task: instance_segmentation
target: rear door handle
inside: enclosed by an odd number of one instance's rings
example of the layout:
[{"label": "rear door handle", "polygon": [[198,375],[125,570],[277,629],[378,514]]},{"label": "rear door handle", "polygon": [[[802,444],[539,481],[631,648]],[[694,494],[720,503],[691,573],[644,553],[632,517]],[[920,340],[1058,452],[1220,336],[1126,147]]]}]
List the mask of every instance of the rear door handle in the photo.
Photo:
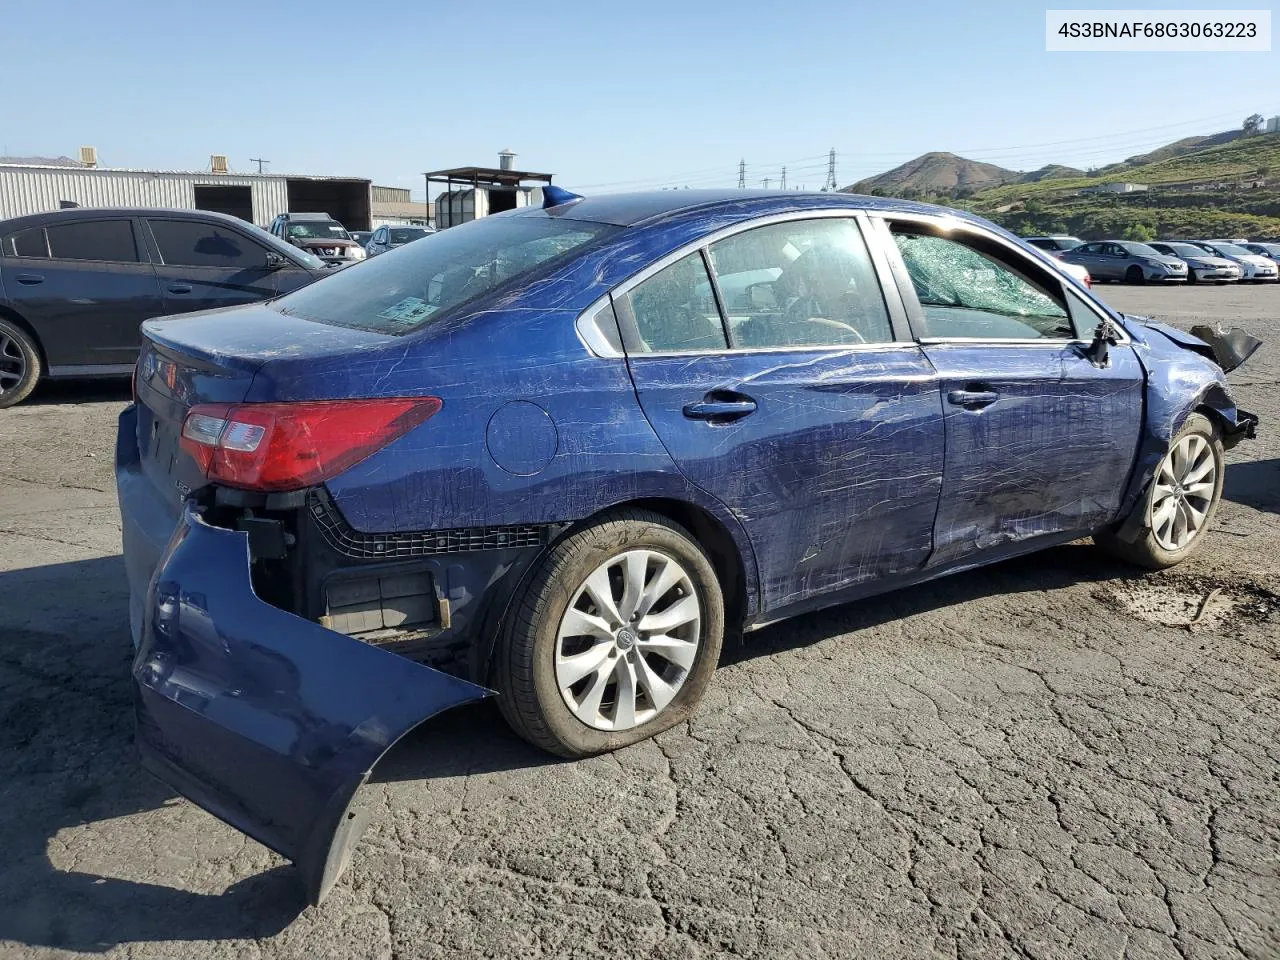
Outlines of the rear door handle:
[{"label": "rear door handle", "polygon": [[948,393],[948,400],[951,404],[971,409],[976,409],[984,407],[996,402],[1000,396],[999,392],[987,390],[954,390]]},{"label": "rear door handle", "polygon": [[168,292],[175,294],[187,294],[192,292],[192,286],[188,284],[172,284],[168,286]]},{"label": "rear door handle", "polygon": [[712,393],[700,401],[688,403],[683,408],[683,413],[686,418],[717,423],[726,423],[738,420],[755,412],[758,406],[753,399],[745,395],[733,393]]},{"label": "rear door handle", "polygon": [[39,275],[25,273],[23,274],[18,274],[15,278],[17,282],[26,285],[34,285],[42,283],[44,280],[43,276]]}]

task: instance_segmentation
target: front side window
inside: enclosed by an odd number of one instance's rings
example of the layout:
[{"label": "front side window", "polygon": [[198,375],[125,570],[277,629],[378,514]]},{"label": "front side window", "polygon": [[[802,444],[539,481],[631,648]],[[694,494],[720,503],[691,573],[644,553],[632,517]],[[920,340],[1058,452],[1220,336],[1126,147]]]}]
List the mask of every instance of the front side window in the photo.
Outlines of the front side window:
[{"label": "front side window", "polygon": [[276,308],[290,315],[341,326],[398,334],[422,328],[444,312],[460,306],[538,268],[543,268],[587,243],[619,229],[605,224],[531,216],[485,218],[455,227],[433,237],[431,243],[410,243],[394,256],[372,258],[357,270],[345,269],[275,301]]},{"label": "front side window", "polygon": [[266,252],[264,248],[246,238],[238,232],[217,224],[197,221],[169,220],[148,220],[164,264],[173,266],[214,267],[244,269],[263,269],[266,265]]},{"label": "front side window", "polygon": [[1026,272],[961,240],[894,227],[894,236],[924,314],[924,338],[1036,339],[1045,338],[1072,339],[1076,334],[1059,284],[1028,265]]},{"label": "front side window", "polygon": [[883,297],[867,248],[855,221],[842,217],[782,222],[745,231],[712,244],[709,251],[727,316],[732,347],[748,348],[841,346],[892,341],[893,335]]},{"label": "front side window", "polygon": [[722,350],[727,346],[724,330],[707,271],[701,253],[696,251],[660,270],[631,290],[625,299],[633,316],[640,342],[636,347],[641,352],[674,352]]},{"label": "front side window", "polygon": [[119,262],[138,262],[137,248],[131,223],[127,220],[96,220],[47,226],[46,231],[50,256],[55,259]]}]

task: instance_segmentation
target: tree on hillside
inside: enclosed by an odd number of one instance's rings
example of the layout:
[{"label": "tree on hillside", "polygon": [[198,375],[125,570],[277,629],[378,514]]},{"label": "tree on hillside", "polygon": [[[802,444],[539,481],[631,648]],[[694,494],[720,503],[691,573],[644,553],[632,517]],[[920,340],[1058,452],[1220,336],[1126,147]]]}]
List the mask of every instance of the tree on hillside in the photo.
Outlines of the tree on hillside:
[{"label": "tree on hillside", "polygon": [[1260,132],[1264,119],[1262,115],[1255,113],[1245,118],[1243,122],[1242,129],[1244,136],[1252,136]]},{"label": "tree on hillside", "polygon": [[1122,235],[1122,239],[1129,241],[1144,242],[1148,242],[1156,238],[1156,231],[1150,226],[1144,223],[1136,222],[1127,226]]}]

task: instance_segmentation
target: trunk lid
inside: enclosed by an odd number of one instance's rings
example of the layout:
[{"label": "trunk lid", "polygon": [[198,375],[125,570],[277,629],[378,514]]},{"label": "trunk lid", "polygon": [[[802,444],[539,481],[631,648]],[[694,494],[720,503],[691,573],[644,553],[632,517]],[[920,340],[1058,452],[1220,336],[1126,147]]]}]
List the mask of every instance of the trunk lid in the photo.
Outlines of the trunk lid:
[{"label": "trunk lid", "polygon": [[[142,327],[143,341],[136,370],[138,448],[143,471],[164,497],[179,500],[206,481],[192,457],[180,448],[179,439],[187,412],[198,403],[237,403],[245,400],[260,368],[271,359],[286,358],[308,361],[347,356],[356,351],[382,345],[395,339],[383,334],[337,327],[289,316],[260,303],[238,308],[203,311],[172,318],[147,321]],[[256,399],[290,400],[295,397],[275,395]]]}]

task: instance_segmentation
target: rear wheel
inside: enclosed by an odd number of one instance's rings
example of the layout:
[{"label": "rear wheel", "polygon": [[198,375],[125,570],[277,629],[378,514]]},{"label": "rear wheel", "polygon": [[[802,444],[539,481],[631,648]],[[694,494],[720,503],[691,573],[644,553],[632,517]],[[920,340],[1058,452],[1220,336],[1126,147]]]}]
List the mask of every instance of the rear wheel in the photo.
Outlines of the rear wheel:
[{"label": "rear wheel", "polygon": [[1206,416],[1197,413],[1190,416],[1157,469],[1148,494],[1133,509],[1143,511],[1141,533],[1135,541],[1121,540],[1112,530],[1093,535],[1095,542],[1113,554],[1130,562],[1153,569],[1170,567],[1190,557],[1199,549],[1216,513],[1221,497],[1224,474],[1224,456],[1222,443],[1215,425]]},{"label": "rear wheel", "polygon": [[0,318],[0,408],[16,405],[26,398],[34,389],[41,372],[39,355],[33,342],[26,332],[7,320]]},{"label": "rear wheel", "polygon": [[723,597],[712,564],[684,529],[659,514],[639,509],[613,513],[574,533],[553,547],[524,591],[500,643],[496,667],[500,709],[515,732],[537,746],[565,757],[579,757],[616,749],[647,738],[687,718],[701,698],[718,662],[724,631]]},{"label": "rear wheel", "polygon": [[1134,265],[1126,270],[1125,278],[1128,283],[1135,284],[1141,284],[1145,281],[1145,276],[1141,267]]}]

